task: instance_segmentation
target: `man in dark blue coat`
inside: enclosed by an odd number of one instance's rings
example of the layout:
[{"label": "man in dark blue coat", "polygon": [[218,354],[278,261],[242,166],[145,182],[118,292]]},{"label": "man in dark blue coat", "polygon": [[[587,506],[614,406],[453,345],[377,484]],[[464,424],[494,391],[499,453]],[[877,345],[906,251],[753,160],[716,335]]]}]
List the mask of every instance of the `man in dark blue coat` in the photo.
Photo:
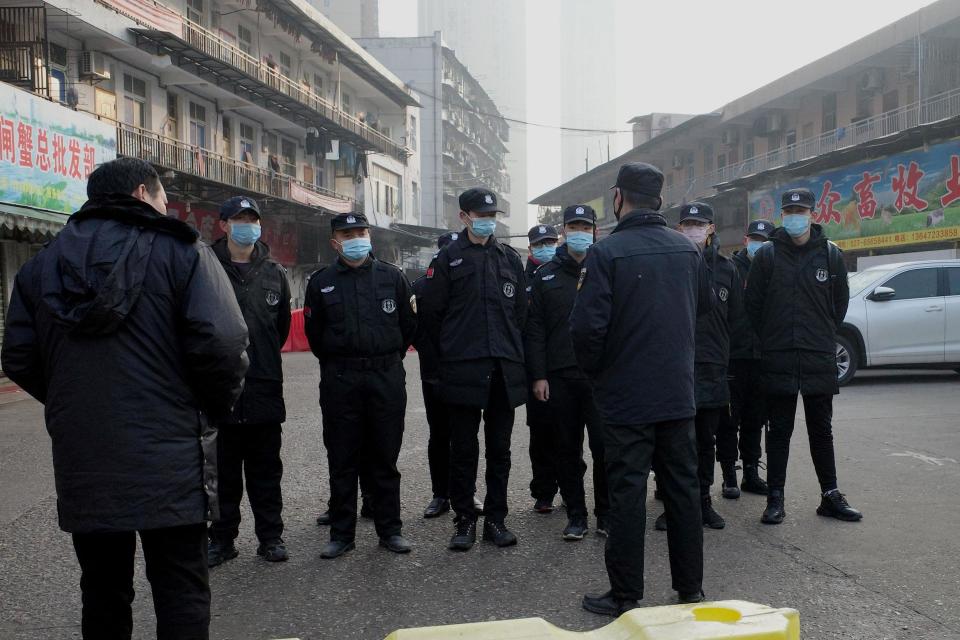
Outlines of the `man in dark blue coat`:
[{"label": "man in dark blue coat", "polygon": [[649,164],[633,163],[622,166],[614,188],[614,213],[620,222],[610,235],[592,247],[580,276],[580,290],[569,321],[578,364],[594,381],[596,398],[605,426],[605,455],[610,497],[609,534],[606,545],[606,566],[612,589],[600,596],[584,596],[583,607],[598,614],[616,616],[634,607],[643,596],[646,479],[655,460],[666,509],[673,586],[683,602],[702,602],[703,550],[695,434],[694,339],[697,315],[711,311],[714,302],[701,253],[695,244],[668,226],[660,213],[663,173]]}]

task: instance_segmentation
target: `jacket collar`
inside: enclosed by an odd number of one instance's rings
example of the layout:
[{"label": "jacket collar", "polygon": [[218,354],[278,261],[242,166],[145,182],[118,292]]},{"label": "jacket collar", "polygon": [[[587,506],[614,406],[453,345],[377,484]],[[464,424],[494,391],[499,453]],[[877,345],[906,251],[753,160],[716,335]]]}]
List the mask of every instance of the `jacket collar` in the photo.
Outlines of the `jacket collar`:
[{"label": "jacket collar", "polygon": [[342,257],[338,256],[336,263],[336,267],[339,272],[364,271],[369,269],[376,261],[376,259],[371,253],[364,262],[364,263],[357,267],[351,267],[343,262]]},{"label": "jacket collar", "polygon": [[458,234],[458,238],[455,242],[460,249],[466,249],[472,246],[480,247],[485,249],[495,247],[501,254],[504,253],[504,246],[498,241],[494,235],[491,235],[485,244],[481,245],[475,245],[470,239],[468,235],[468,231],[465,226],[464,229]]},{"label": "jacket collar", "polygon": [[810,238],[807,243],[798,246],[794,243],[792,238],[783,227],[778,227],[771,235],[771,240],[776,244],[783,245],[791,250],[803,252],[826,245],[827,238],[820,224],[812,223],[810,227]]},{"label": "jacket collar", "polygon": [[199,234],[194,227],[175,218],[159,213],[150,205],[129,195],[114,194],[90,199],[75,213],[70,218],[68,222],[78,222],[89,219],[115,220],[131,226],[139,226],[170,235],[191,243],[199,239]]},{"label": "jacket collar", "polygon": [[648,225],[667,226],[666,218],[659,212],[649,209],[634,209],[622,217],[611,233],[616,233],[625,229]]},{"label": "jacket collar", "polygon": [[555,255],[550,262],[556,263],[562,270],[575,275],[580,273],[581,269],[581,263],[578,263],[570,254],[566,244],[563,244],[558,247]]},{"label": "jacket collar", "polygon": [[[213,243],[212,248],[217,256],[224,265],[233,263],[226,236],[223,236]],[[268,259],[270,255],[270,250],[268,245],[258,240],[255,245],[250,260],[250,264],[256,267]]]}]

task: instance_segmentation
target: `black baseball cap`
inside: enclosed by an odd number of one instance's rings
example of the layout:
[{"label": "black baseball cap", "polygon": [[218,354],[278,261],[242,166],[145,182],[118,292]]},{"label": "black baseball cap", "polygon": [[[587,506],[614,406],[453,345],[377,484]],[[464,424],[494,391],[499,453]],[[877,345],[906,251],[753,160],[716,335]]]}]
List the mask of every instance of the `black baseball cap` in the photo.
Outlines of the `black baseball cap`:
[{"label": "black baseball cap", "polygon": [[437,245],[438,249],[442,249],[451,243],[459,238],[459,233],[451,231],[443,234],[437,238]]},{"label": "black baseball cap", "polygon": [[563,213],[563,224],[567,224],[571,222],[580,221],[588,222],[595,226],[596,222],[596,214],[594,209],[588,205],[577,204],[566,207]]},{"label": "black baseball cap", "polygon": [[660,197],[664,181],[664,174],[656,167],[646,163],[636,162],[622,165],[619,171],[616,182],[611,188],[622,188],[637,193],[653,197]]},{"label": "black baseball cap", "polygon": [[255,213],[259,219],[262,217],[258,204],[254,199],[243,196],[235,196],[225,201],[220,208],[220,219],[226,221],[244,211],[251,211]]},{"label": "black baseball cap", "polygon": [[782,194],[781,203],[781,209],[790,206],[800,206],[811,210],[815,208],[816,198],[811,190],[805,188],[789,189]]},{"label": "black baseball cap", "polygon": [[528,238],[531,245],[544,240],[549,239],[558,240],[558,235],[556,230],[552,225],[546,224],[540,224],[532,227],[528,232]]},{"label": "black baseball cap", "polygon": [[770,235],[775,228],[775,225],[769,221],[760,219],[762,220],[754,220],[749,223],[746,234],[748,236],[759,236],[769,240]]},{"label": "black baseball cap", "polygon": [[485,213],[498,212],[502,212],[497,206],[497,195],[492,191],[485,188],[472,188],[463,192],[459,197],[459,206],[461,211],[468,212]]},{"label": "black baseball cap", "polygon": [[331,231],[345,230],[357,228],[370,228],[367,219],[363,214],[357,213],[344,213],[334,216],[331,220]]},{"label": "black baseball cap", "polygon": [[712,224],[714,221],[714,213],[711,206],[702,202],[693,202],[687,204],[682,207],[680,217],[680,222],[691,220]]}]

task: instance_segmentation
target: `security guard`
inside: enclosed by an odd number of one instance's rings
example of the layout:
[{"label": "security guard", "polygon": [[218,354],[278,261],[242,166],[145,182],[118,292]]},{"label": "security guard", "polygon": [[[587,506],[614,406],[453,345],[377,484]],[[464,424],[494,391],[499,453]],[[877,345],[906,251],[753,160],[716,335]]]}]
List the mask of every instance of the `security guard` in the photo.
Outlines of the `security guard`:
[{"label": "security guard", "polygon": [[340,254],[336,263],[312,274],[307,288],[304,309],[306,337],[321,366],[320,403],[323,416],[323,434],[329,463],[331,495],[331,539],[321,553],[321,558],[335,558],[354,548],[358,478],[365,473],[369,476],[374,522],[380,545],[396,553],[409,553],[411,545],[401,534],[398,458],[403,434],[406,403],[405,376],[402,359],[416,331],[416,302],[409,282],[399,269],[372,256],[368,222],[362,214],[340,214],[331,219],[331,247]]},{"label": "security guard", "polygon": [[217,441],[218,459],[220,518],[209,528],[208,565],[214,567],[239,555],[234,543],[241,522],[240,504],[243,493],[244,477],[259,542],[256,554],[271,562],[285,561],[289,556],[281,536],[283,531],[281,483],[283,468],[281,457],[281,425],[285,420],[281,349],[287,338],[291,324],[290,291],[284,268],[271,259],[269,246],[261,241],[261,212],[255,199],[238,196],[224,202],[220,210],[220,227],[225,234],[212,247],[232,285],[249,332],[250,343],[246,351],[250,361],[242,394],[227,419],[221,422]]},{"label": "security guard", "polygon": [[[698,318],[696,327],[695,366],[695,392],[697,407],[695,420],[702,519],[703,525],[715,529],[724,529],[725,521],[713,508],[710,490],[714,480],[716,434],[722,415],[729,413],[729,392],[727,378],[727,368],[729,360],[729,320],[742,315],[742,288],[737,271],[730,260],[720,254],[712,206],[701,202],[693,202],[682,207],[678,230],[693,242],[703,253],[710,285],[717,298],[717,303],[711,312]],[[658,530],[667,530],[666,516],[662,514],[654,524]]]},{"label": "security guard", "polygon": [[785,518],[784,491],[790,440],[793,431],[798,393],[802,396],[811,453],[822,494],[817,514],[847,521],[860,521],[862,514],[850,506],[838,489],[832,431],[833,396],[839,392],[835,357],[836,333],[844,318],[849,300],[847,274],[840,249],[828,240],[821,226],[810,222],[816,199],[809,189],[791,189],[782,194],[782,227],[774,231],[769,242],[760,247],[753,260],[746,291],[746,310],[761,342],[761,371],[770,422],[767,441],[769,495],[761,522],[778,525]]},{"label": "security guard", "polygon": [[[766,496],[768,491],[767,483],[758,475],[761,456],[761,435],[766,418],[764,395],[761,390],[760,359],[760,341],[746,314],[742,313],[730,318],[730,358],[728,378],[731,399],[729,416],[722,417],[717,436],[717,459],[721,466],[723,479],[722,496],[731,499],[739,498],[741,490]],[[775,228],[768,220],[754,220],[749,223],[743,242],[743,248],[734,253],[731,259],[738,272],[741,282],[745,288],[753,257]],[[738,431],[739,435],[739,456],[743,462],[743,480],[741,486],[737,486],[736,464],[738,457]]]},{"label": "security guard", "polygon": [[580,288],[570,319],[572,340],[579,365],[593,381],[596,398],[604,424],[606,465],[610,497],[609,531],[605,557],[611,589],[601,596],[584,596],[584,609],[614,617],[635,606],[643,593],[646,480],[653,460],[658,462],[658,476],[666,507],[673,587],[684,603],[702,601],[703,552],[695,434],[694,346],[697,314],[709,312],[714,304],[702,255],[693,243],[668,226],[660,212],[663,175],[657,168],[641,162],[622,165],[614,188],[614,214],[620,220],[613,232],[590,250],[580,276]]},{"label": "security guard", "polygon": [[553,259],[539,268],[531,284],[531,305],[525,334],[526,362],[534,396],[538,402],[546,402],[550,421],[554,426],[551,436],[556,442],[556,464],[561,494],[566,504],[568,521],[562,537],[567,540],[581,540],[588,531],[584,484],[586,465],[583,459],[583,439],[586,426],[592,459],[595,513],[598,533],[606,534],[606,517],[609,506],[604,458],[602,425],[589,378],[579,367],[573,349],[568,321],[577,293],[577,283],[582,263],[595,240],[596,213],[591,206],[573,205],[565,209],[563,214],[565,243],[559,247]]},{"label": "security guard", "polygon": [[[532,390],[533,379],[528,381],[527,416],[527,424],[530,430],[529,449],[532,471],[530,486],[531,495],[534,499],[534,512],[546,514],[553,512],[553,501],[558,491],[558,481],[556,433],[551,422],[550,412],[546,403],[535,397]],[[553,225],[539,224],[532,227],[528,232],[529,245],[525,273],[528,297],[534,280],[534,274],[539,268],[552,260],[557,251],[558,235]]]},{"label": "security guard", "polygon": [[518,252],[494,238],[498,208],[495,193],[483,188],[472,188],[459,195],[460,219],[465,226],[458,238],[439,252],[427,287],[425,321],[440,358],[440,397],[449,406],[451,430],[451,465],[450,496],[455,515],[455,532],[448,547],[455,550],[469,550],[476,541],[476,514],[473,501],[479,455],[478,434],[481,416],[484,420],[486,473],[483,538],[501,547],[516,544],[516,536],[506,528],[508,478],[510,467],[510,444],[515,408],[526,401],[522,332],[528,314],[523,267]]}]

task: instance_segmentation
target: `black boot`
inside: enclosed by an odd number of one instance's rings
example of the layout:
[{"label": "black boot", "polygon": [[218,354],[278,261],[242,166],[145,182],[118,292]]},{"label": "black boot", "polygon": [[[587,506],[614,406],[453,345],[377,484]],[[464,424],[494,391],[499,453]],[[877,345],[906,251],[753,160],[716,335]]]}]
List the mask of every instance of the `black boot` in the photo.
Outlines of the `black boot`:
[{"label": "black boot", "polygon": [[860,521],[863,517],[861,512],[851,507],[848,503],[844,495],[837,490],[833,490],[823,495],[821,503],[817,510],[817,514],[822,516],[831,517],[841,520],[851,522]]},{"label": "black boot", "polygon": [[738,486],[735,462],[725,462],[721,464],[723,480],[722,485],[722,496],[727,499],[738,499],[740,496],[740,490]]},{"label": "black boot", "polygon": [[743,491],[760,495],[767,495],[769,490],[767,483],[759,475],[759,469],[757,464],[749,464],[745,463],[743,467],[743,480],[741,486]]},{"label": "black boot", "polygon": [[454,521],[455,527],[455,531],[449,543],[448,548],[452,550],[465,551],[469,550],[476,543],[476,520],[458,515]]},{"label": "black boot", "polygon": [[714,529],[723,529],[725,526],[725,520],[712,508],[712,501],[711,496],[707,495],[701,497],[702,522],[704,526]]},{"label": "black boot", "polygon": [[483,528],[482,540],[492,542],[499,547],[505,547],[517,544],[517,537],[507,529],[504,523],[492,521],[488,518],[485,518]]},{"label": "black boot", "polygon": [[781,524],[785,517],[784,500],[784,493],[782,489],[770,489],[767,499],[767,506],[762,516],[761,521],[765,524]]},{"label": "black boot", "polygon": [[622,599],[613,595],[612,590],[597,596],[585,595],[582,600],[582,605],[584,609],[590,612],[611,617],[617,617],[630,610],[637,608],[639,605],[637,600]]}]

